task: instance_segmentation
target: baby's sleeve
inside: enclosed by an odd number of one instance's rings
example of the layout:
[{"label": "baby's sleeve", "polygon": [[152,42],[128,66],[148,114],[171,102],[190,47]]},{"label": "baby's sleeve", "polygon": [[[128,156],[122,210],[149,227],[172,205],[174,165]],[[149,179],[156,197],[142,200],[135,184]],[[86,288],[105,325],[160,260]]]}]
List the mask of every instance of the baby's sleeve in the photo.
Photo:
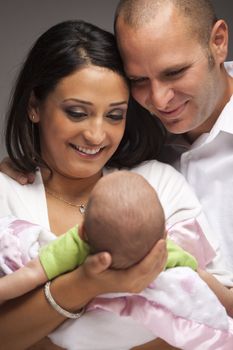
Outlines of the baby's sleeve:
[{"label": "baby's sleeve", "polygon": [[168,239],[167,241],[168,259],[167,257],[166,269],[175,267],[180,266],[184,266],[189,267],[194,270],[197,270],[198,264],[196,259],[191,254],[187,252],[177,245],[172,241]]},{"label": "baby's sleeve", "polygon": [[47,245],[41,248],[39,252],[39,258],[42,265],[49,280],[50,280],[57,276],[72,270],[78,266],[83,263],[90,251],[88,244],[81,239],[78,233],[78,228],[79,227],[75,226],[57,239],[51,242]]}]

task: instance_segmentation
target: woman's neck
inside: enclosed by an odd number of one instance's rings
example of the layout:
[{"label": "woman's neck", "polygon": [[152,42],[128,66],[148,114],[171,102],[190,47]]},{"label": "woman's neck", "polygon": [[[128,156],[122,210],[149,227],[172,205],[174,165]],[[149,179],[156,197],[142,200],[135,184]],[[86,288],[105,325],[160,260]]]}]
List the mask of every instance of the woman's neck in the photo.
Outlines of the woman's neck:
[{"label": "woman's neck", "polygon": [[87,201],[90,194],[93,188],[102,175],[102,171],[90,177],[84,178],[70,178],[62,174],[56,173],[50,174],[47,169],[42,169],[41,174],[42,172],[42,177],[45,187],[46,188],[54,193],[55,193],[68,200],[75,202],[76,200],[81,198]]}]

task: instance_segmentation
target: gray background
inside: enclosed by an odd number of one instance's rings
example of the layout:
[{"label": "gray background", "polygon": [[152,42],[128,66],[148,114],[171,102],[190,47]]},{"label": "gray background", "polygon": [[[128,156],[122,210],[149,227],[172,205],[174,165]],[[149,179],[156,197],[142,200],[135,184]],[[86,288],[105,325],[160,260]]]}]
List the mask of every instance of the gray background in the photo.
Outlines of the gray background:
[{"label": "gray background", "polygon": [[[0,60],[0,151],[0,160],[5,153],[3,143],[3,135],[4,115],[8,101],[13,80],[29,48],[37,38],[41,34],[51,26],[61,21],[69,19],[83,19],[108,30],[112,31],[112,26],[114,13],[118,0],[24,0],[0,0],[0,45],[1,49]],[[216,8],[218,17],[225,18],[228,23],[230,31],[230,49],[228,59],[233,61],[233,4],[232,0],[212,0]]]}]

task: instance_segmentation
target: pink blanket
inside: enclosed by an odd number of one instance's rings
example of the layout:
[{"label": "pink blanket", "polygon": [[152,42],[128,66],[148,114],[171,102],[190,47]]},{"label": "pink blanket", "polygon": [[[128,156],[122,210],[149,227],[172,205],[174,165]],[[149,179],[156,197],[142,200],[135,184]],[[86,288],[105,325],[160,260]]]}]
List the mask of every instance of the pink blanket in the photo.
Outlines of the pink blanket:
[{"label": "pink blanket", "polygon": [[[129,294],[123,293],[102,295],[96,298],[88,305],[86,313],[79,320],[68,320],[53,332],[50,337],[54,343],[69,350],[126,350],[159,337],[176,347],[189,350],[233,350],[233,320],[227,316],[226,312],[216,297],[208,287],[199,277],[197,273],[187,267],[176,267],[162,272],[154,282],[140,294]],[[56,238],[51,232],[36,225],[11,217],[0,219],[0,274],[4,275],[12,272],[37,255],[39,247]],[[214,253],[204,236],[196,220],[187,220],[169,228],[169,237],[195,256],[202,268],[213,259]]]}]

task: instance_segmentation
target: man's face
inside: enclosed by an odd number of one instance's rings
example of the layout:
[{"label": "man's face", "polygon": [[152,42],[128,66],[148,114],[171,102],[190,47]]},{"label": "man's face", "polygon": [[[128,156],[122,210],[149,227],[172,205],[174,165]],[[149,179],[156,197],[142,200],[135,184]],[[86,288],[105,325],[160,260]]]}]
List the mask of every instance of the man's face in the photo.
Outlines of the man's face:
[{"label": "man's face", "polygon": [[[220,78],[220,65],[215,63],[208,47],[203,47],[196,37],[193,37],[184,22],[172,12],[167,11],[152,22],[137,29],[130,27],[119,18],[117,24],[117,39],[119,47],[125,66],[126,73],[131,81],[132,94],[139,103],[160,119],[168,131],[178,134],[193,131],[198,135],[210,129],[217,118],[221,107],[219,102],[222,98],[223,87]],[[213,61],[211,66],[210,59]]]}]

